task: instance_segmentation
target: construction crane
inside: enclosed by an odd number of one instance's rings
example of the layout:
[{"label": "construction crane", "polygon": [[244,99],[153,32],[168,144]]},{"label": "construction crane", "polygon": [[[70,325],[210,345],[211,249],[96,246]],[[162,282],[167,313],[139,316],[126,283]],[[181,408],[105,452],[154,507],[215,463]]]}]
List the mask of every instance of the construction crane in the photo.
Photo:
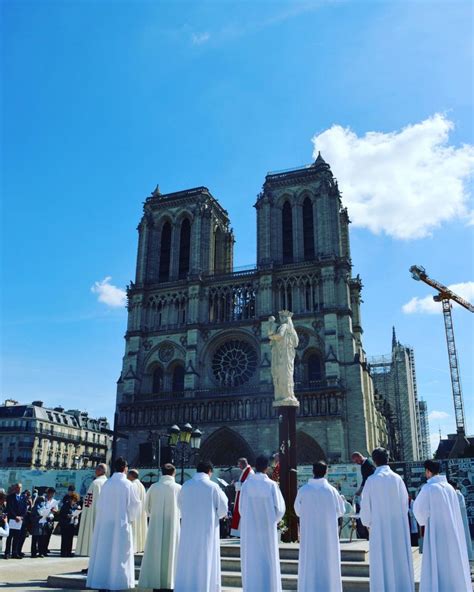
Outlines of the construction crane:
[{"label": "construction crane", "polygon": [[413,265],[409,270],[415,280],[424,282],[439,292],[433,297],[434,301],[442,303],[442,307],[444,319],[449,362],[455,414],[456,426],[458,436],[457,441],[453,448],[451,455],[455,452],[461,454],[469,443],[465,437],[466,431],[463,400],[462,393],[459,370],[459,366],[455,344],[453,324],[451,312],[451,301],[455,302],[469,311],[474,313],[474,306],[470,303],[439,282],[433,279],[428,276],[424,267]]}]

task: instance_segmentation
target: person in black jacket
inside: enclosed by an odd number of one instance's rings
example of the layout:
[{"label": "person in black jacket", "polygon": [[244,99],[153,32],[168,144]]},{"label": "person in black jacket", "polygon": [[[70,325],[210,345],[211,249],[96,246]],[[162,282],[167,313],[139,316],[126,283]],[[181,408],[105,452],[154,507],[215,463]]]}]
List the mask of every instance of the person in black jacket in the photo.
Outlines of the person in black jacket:
[{"label": "person in black jacket", "polygon": [[45,541],[47,533],[47,517],[41,512],[45,507],[45,498],[42,496],[37,496],[33,507],[31,511],[31,532],[32,536],[31,549],[31,556],[32,558],[45,556]]},{"label": "person in black jacket", "polygon": [[[359,465],[361,470],[362,482],[355,494],[359,500],[362,493],[363,489],[367,480],[375,471],[375,467],[371,460],[365,457],[359,452],[353,452],[351,456],[352,462]],[[369,539],[369,534],[368,530],[361,522],[359,518],[356,522],[357,528],[356,527],[357,536],[360,538]],[[356,512],[359,513],[360,509],[360,503],[356,501]]]},{"label": "person in black jacket", "polygon": [[10,533],[7,540],[4,558],[8,559],[10,555],[15,559],[22,559],[23,555],[21,549],[25,536],[25,518],[29,508],[27,500],[21,495],[22,483],[17,483],[12,486],[12,492],[7,497],[7,516],[9,521],[13,520],[20,525],[20,529],[16,529],[10,528]]},{"label": "person in black jacket", "polygon": [[79,515],[74,515],[75,511],[80,509],[80,496],[75,491],[71,491],[68,496],[65,496],[59,515],[59,519],[61,531],[61,557],[72,557],[73,538],[77,531],[79,519]]}]

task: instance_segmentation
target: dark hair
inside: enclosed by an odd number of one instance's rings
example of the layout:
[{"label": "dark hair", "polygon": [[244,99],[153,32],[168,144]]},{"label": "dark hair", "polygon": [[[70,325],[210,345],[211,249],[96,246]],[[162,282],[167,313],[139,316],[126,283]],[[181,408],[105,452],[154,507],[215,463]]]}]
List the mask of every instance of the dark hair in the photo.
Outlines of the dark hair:
[{"label": "dark hair", "polygon": [[197,466],[196,471],[198,473],[204,473],[209,474],[207,473],[212,472],[214,467],[210,461],[200,461]]},{"label": "dark hair", "polygon": [[114,467],[115,471],[118,472],[124,472],[125,469],[128,463],[127,462],[124,457],[119,457],[115,460]]},{"label": "dark hair", "polygon": [[433,475],[437,475],[440,473],[441,469],[441,463],[438,461],[429,459],[424,462],[424,468],[431,472]]},{"label": "dark hair", "polygon": [[327,472],[327,466],[326,462],[322,461],[318,461],[313,464],[313,474],[315,478],[321,478],[325,476]]},{"label": "dark hair", "polygon": [[68,487],[68,491],[70,492],[74,492],[75,490],[75,485],[71,485]]},{"label": "dark hair", "polygon": [[256,458],[255,467],[257,472],[262,472],[266,469],[267,469],[269,465],[269,461],[268,457],[264,455],[261,455]]},{"label": "dark hair", "polygon": [[37,496],[36,500],[35,501],[35,506],[37,506],[42,503],[45,502],[45,498],[42,496]]},{"label": "dark hair", "polygon": [[176,469],[174,465],[170,463],[167,463],[163,465],[162,470],[162,474],[165,475],[174,475],[176,471]]},{"label": "dark hair", "polygon": [[56,491],[54,487],[49,487],[46,492],[47,493],[55,493]]},{"label": "dark hair", "polygon": [[381,447],[376,447],[373,451],[371,456],[376,466],[380,466],[387,465],[389,460],[389,453],[386,449]]}]

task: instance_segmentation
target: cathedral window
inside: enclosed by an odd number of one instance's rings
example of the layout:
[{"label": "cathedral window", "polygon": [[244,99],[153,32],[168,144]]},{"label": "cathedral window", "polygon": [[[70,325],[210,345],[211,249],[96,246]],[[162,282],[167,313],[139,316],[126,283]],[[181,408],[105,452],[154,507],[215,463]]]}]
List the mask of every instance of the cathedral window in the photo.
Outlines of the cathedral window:
[{"label": "cathedral window", "polygon": [[304,254],[304,259],[309,260],[314,259],[315,254],[314,243],[314,236],[313,213],[313,206],[311,201],[308,196],[303,203],[303,232]]},{"label": "cathedral window", "polygon": [[185,218],[181,224],[180,237],[179,264],[179,278],[185,278],[189,271],[190,253],[190,240],[191,230],[189,218]]},{"label": "cathedral window", "polygon": [[172,392],[180,392],[184,391],[184,386],[185,370],[183,365],[179,364],[174,367],[172,377]]},{"label": "cathedral window", "polygon": [[321,356],[317,353],[311,353],[306,359],[306,373],[307,383],[311,384],[322,380],[323,376],[323,366]]},{"label": "cathedral window", "polygon": [[257,366],[257,354],[253,346],[245,341],[234,339],[225,342],[216,351],[213,357],[212,364],[212,370],[215,378],[221,386],[230,387],[240,386],[249,381],[254,374]]},{"label": "cathedral window", "polygon": [[170,268],[171,246],[171,224],[167,221],[163,226],[162,230],[161,239],[160,257],[159,274],[159,281],[169,281]]},{"label": "cathedral window", "polygon": [[163,369],[159,366],[154,370],[153,374],[152,389],[153,394],[160,394],[163,390]]},{"label": "cathedral window", "polygon": [[283,259],[283,263],[291,263],[293,260],[293,234],[292,213],[292,209],[290,204],[287,200],[283,205],[282,212],[282,241]]}]

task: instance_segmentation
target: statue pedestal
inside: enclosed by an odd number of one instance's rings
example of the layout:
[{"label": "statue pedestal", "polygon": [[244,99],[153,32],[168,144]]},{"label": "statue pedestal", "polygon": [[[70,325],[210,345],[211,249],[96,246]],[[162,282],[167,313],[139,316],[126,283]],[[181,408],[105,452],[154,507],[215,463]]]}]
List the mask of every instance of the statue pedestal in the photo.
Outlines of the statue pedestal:
[{"label": "statue pedestal", "polygon": [[297,519],[294,509],[294,503],[297,492],[297,467],[296,444],[296,412],[297,406],[293,405],[291,406],[278,406],[279,432],[279,452],[280,474],[280,488],[286,504],[286,514],[288,530],[282,534],[282,542],[296,542],[298,539],[298,526]]}]

